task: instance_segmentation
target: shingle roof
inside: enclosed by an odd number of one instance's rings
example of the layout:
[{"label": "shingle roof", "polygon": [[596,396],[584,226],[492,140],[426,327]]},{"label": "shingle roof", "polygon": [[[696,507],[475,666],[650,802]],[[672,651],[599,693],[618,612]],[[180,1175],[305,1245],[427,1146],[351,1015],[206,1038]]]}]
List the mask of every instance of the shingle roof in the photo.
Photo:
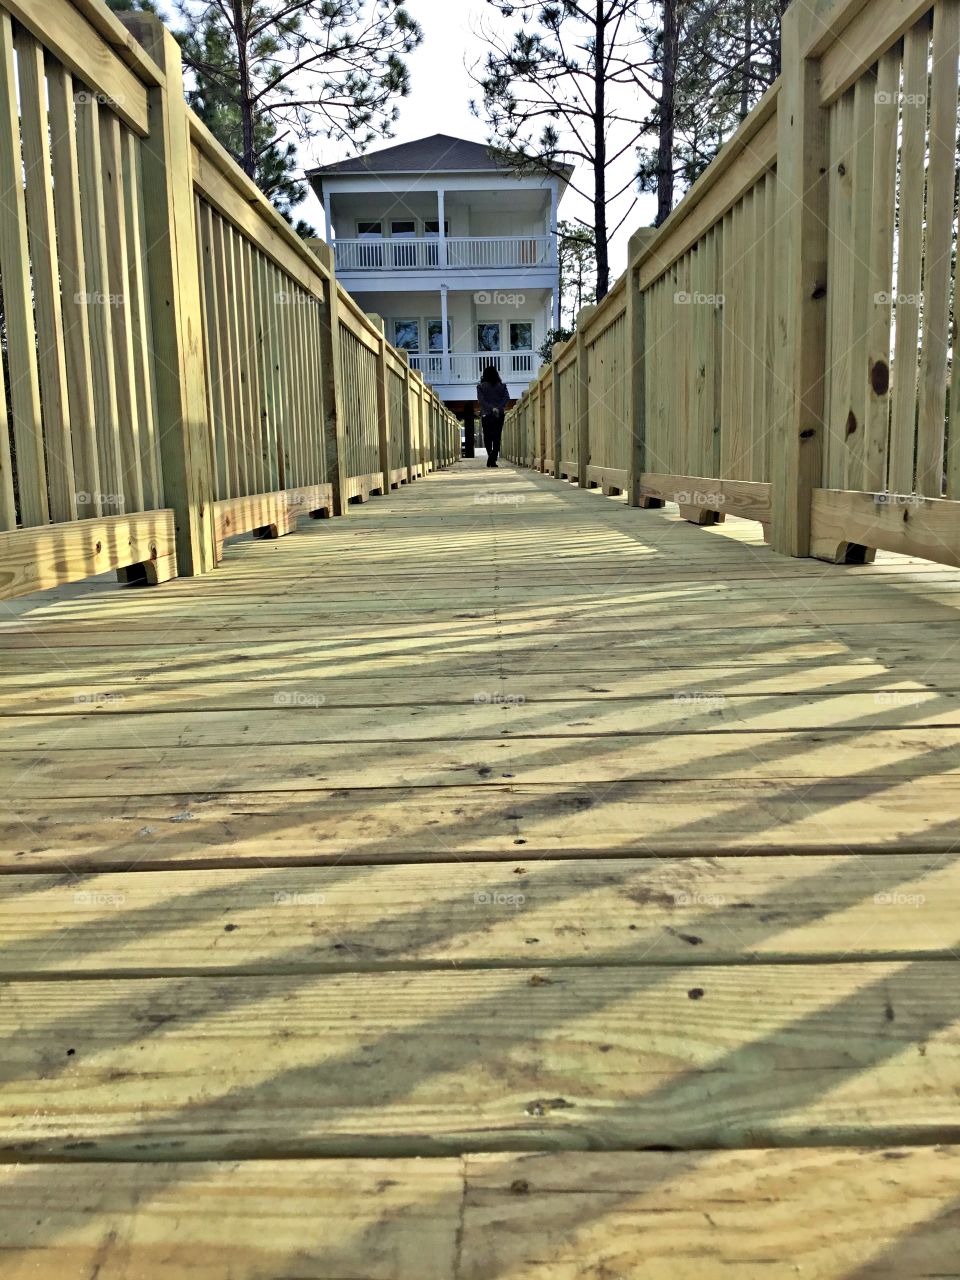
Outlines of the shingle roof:
[{"label": "shingle roof", "polygon": [[348,158],[342,161],[308,170],[306,176],[317,177],[364,173],[370,174],[481,171],[511,172],[509,167],[502,164],[491,152],[487,145],[443,134],[436,134],[412,142],[395,145],[361,156]]}]

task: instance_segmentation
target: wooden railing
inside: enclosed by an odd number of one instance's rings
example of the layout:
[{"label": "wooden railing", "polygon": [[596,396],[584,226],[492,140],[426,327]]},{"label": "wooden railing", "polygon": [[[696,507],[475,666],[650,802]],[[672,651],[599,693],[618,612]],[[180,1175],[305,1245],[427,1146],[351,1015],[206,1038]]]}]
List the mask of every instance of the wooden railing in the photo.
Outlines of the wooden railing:
[{"label": "wooden railing", "polygon": [[888,4],[880,0],[825,0],[817,6],[790,6],[784,17],[782,75],[663,225],[632,237],[628,270],[599,307],[580,314],[575,338],[558,348],[508,418],[503,441],[506,457],[608,492],[626,490],[630,504],[655,507],[672,500],[696,523],[712,523],[731,513],[760,521],[777,551],[861,563],[882,548],[960,564],[960,360],[953,358],[957,331],[955,200],[960,2]]},{"label": "wooden railing", "polygon": [[[155,17],[133,13],[121,22],[98,0],[0,0],[0,277],[3,283],[0,417],[0,598],[115,569],[127,578],[158,582],[177,573],[202,573],[214,567],[226,538],[245,531],[290,532],[301,514],[345,513],[347,505],[448,464],[460,453],[458,424],[404,358],[384,340],[382,322],[365,315],[337,281],[327,247],[300,240],[185,105],[179,47]],[[420,416],[432,416],[433,430],[422,433]]]}]

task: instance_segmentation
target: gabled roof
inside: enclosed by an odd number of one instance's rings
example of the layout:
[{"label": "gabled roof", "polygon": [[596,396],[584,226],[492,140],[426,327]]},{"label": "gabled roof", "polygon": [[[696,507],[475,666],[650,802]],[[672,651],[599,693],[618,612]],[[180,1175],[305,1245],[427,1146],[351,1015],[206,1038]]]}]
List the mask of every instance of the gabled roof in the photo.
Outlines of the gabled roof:
[{"label": "gabled roof", "polygon": [[[439,133],[412,142],[400,144],[359,156],[307,170],[307,177],[318,178],[355,174],[421,174],[429,172],[498,172],[508,176],[513,172],[510,166],[497,159],[486,144]],[[572,172],[572,166],[558,166],[566,181]]]}]

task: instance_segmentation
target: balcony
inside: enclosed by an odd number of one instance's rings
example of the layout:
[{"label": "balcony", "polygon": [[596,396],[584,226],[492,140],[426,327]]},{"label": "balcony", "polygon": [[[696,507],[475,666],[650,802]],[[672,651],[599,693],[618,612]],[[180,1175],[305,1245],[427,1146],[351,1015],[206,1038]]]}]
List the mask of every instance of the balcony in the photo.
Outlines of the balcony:
[{"label": "balcony", "polygon": [[423,237],[384,238],[374,236],[350,239],[336,239],[333,243],[337,271],[343,272],[366,271],[419,271],[461,269],[469,270],[533,268],[550,268],[556,265],[554,237],[549,235],[500,237]]},{"label": "balcony", "polygon": [[415,355],[410,354],[410,366],[421,371],[425,380],[432,385],[459,385],[474,388],[486,366],[492,365],[498,370],[503,380],[509,385],[518,383],[525,387],[534,375],[538,366],[537,353],[529,351],[452,353],[445,357],[439,352]]}]

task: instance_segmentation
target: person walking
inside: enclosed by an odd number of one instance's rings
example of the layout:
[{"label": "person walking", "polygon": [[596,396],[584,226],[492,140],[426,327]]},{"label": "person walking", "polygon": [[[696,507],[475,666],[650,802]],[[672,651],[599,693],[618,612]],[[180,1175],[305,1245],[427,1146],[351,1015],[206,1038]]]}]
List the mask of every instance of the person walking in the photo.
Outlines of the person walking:
[{"label": "person walking", "polygon": [[509,403],[510,397],[506,384],[501,380],[499,372],[495,366],[491,364],[484,369],[477,387],[477,398],[479,403],[484,446],[487,453],[487,467],[496,467],[499,453],[506,409]]}]

